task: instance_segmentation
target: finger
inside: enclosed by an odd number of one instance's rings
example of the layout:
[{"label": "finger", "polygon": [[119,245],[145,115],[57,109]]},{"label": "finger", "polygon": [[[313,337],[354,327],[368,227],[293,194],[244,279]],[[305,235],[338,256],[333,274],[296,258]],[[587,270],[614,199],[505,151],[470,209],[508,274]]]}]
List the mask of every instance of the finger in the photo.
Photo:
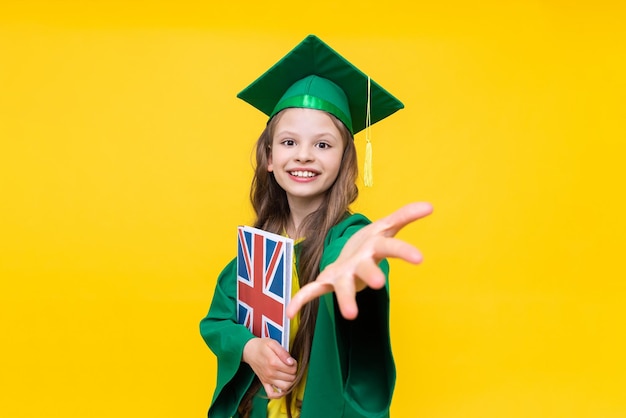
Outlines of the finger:
[{"label": "finger", "polygon": [[432,204],[425,202],[415,202],[406,205],[393,212],[386,217],[381,219],[380,221],[385,231],[385,236],[394,236],[403,228],[407,225],[432,213],[433,209]]},{"label": "finger", "polygon": [[[296,375],[296,369],[292,370],[294,371],[288,373],[279,371],[274,371],[271,376],[267,376],[273,383],[279,387],[289,386],[295,381]],[[282,384],[279,383],[282,382]]]},{"label": "finger", "polygon": [[385,285],[386,277],[380,268],[372,259],[362,261],[357,267],[355,273],[356,277],[355,280],[364,282],[362,286],[356,286],[356,290],[360,291],[366,286],[376,289],[380,289]]},{"label": "finger", "polygon": [[263,383],[264,388],[269,399],[278,399],[284,396],[283,393],[282,389],[272,384],[268,383]]},{"label": "finger", "polygon": [[294,317],[304,304],[324,294],[333,291],[332,285],[314,281],[302,287],[292,298],[287,307],[287,315],[290,319]]},{"label": "finger", "polygon": [[282,363],[288,366],[292,367],[296,365],[296,359],[292,358],[289,352],[281,345],[275,340],[271,340],[271,342],[269,346],[271,350],[272,350]]},{"label": "finger", "polygon": [[283,396],[292,388],[295,379],[287,381],[284,381],[279,379],[277,380],[273,380],[272,383],[272,388],[275,393],[278,393],[283,395]]},{"label": "finger", "polygon": [[338,306],[343,317],[347,319],[355,319],[358,315],[358,306],[356,302],[356,293],[367,286],[376,289],[382,288],[385,285],[386,277],[378,265],[374,261],[362,261],[357,267],[355,273],[356,277],[351,278],[347,280],[341,280],[336,283],[335,290]]},{"label": "finger", "polygon": [[355,278],[349,276],[349,278],[337,280],[335,284],[335,293],[338,306],[343,317],[347,319],[355,319],[358,314],[358,307],[356,301],[356,297]]},{"label": "finger", "polygon": [[419,250],[412,245],[402,240],[395,238],[384,238],[377,240],[374,244],[374,257],[378,260],[385,258],[397,258],[414,264],[418,264],[423,261],[423,257]]}]

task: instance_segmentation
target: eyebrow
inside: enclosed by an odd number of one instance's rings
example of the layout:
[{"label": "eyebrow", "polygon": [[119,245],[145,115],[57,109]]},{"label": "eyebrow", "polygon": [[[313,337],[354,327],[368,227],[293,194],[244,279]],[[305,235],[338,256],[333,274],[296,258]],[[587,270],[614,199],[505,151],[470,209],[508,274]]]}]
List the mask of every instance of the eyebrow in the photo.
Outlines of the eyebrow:
[{"label": "eyebrow", "polygon": [[[326,131],[313,135],[313,139],[326,138],[330,138],[334,140],[341,141],[342,139],[341,135],[338,137],[329,131]],[[276,131],[273,136],[276,137],[284,136],[288,136],[296,138],[296,137],[300,139],[301,135],[294,131],[288,130],[283,130],[279,131]]]}]

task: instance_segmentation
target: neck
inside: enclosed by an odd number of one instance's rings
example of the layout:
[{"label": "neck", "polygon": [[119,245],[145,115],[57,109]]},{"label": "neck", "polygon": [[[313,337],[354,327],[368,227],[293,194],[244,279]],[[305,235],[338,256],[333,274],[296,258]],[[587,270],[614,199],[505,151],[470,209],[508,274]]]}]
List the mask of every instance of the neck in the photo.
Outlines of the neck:
[{"label": "neck", "polygon": [[322,202],[303,202],[296,199],[289,199],[290,214],[289,223],[287,226],[287,232],[290,237],[294,239],[302,238],[305,235],[306,231],[301,231],[300,228],[305,218],[319,208]]}]

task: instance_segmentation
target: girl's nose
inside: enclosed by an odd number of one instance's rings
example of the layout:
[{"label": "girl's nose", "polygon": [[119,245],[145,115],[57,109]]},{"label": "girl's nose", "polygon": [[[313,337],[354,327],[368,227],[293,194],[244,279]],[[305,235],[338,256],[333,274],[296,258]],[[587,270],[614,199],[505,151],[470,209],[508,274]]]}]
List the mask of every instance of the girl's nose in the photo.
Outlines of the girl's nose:
[{"label": "girl's nose", "polygon": [[299,146],[296,155],[296,160],[300,161],[301,162],[307,162],[312,160],[313,158],[313,154],[311,149],[307,146]]}]

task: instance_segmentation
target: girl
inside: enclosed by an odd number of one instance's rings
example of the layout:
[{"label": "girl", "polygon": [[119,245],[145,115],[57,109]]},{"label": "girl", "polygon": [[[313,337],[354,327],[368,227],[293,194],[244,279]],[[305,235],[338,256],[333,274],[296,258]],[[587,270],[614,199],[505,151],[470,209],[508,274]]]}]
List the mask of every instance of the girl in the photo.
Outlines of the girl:
[{"label": "girl", "polygon": [[273,339],[256,337],[236,321],[236,259],[228,264],[219,277],[209,313],[200,323],[201,334],[218,359],[217,385],[208,415],[215,418],[227,417],[388,417],[395,379],[395,370],[389,336],[388,264],[384,257],[396,257],[418,264],[422,257],[414,247],[392,237],[405,225],[430,213],[432,209],[426,202],[411,204],[372,224],[364,215],[350,213],[349,206],[357,197],[357,161],[353,134],[402,108],[402,104],[315,36],[309,36],[267,72],[238,95],[271,117],[256,144],[256,168],[251,190],[251,199],[257,218],[254,227],[295,238],[294,295],[287,311],[293,328],[289,353]]}]

